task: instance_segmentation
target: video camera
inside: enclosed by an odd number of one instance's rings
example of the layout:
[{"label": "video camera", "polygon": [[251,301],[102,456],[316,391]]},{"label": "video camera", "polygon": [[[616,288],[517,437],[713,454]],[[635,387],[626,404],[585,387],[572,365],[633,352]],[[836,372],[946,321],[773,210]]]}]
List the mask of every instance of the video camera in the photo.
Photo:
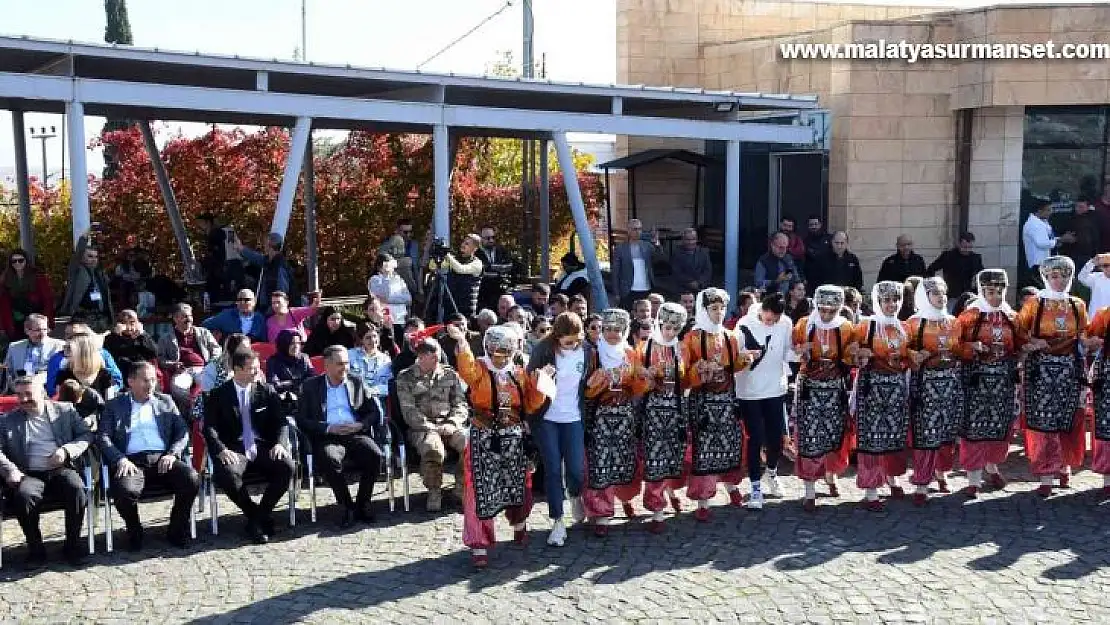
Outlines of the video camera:
[{"label": "video camera", "polygon": [[430,257],[437,265],[442,263],[446,257],[451,251],[444,238],[440,237],[434,238],[430,253]]}]

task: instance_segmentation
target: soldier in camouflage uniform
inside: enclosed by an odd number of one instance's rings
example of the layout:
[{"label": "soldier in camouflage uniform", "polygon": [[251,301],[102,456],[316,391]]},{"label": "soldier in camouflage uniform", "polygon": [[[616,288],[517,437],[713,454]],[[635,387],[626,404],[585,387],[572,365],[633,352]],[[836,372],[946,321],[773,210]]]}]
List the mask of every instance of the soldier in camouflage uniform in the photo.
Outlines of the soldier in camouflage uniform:
[{"label": "soldier in camouflage uniform", "polygon": [[[443,465],[447,447],[454,449],[461,455],[466,445],[466,425],[469,409],[460,378],[454,369],[440,363],[437,343],[429,338],[416,345],[417,363],[400,373],[396,379],[398,398],[402,414],[409,428],[408,439],[416,448],[421,460],[421,476],[428,491],[427,510],[431,512],[440,511],[442,504]],[[461,494],[462,482],[461,471],[457,470],[455,477],[456,496]]]}]

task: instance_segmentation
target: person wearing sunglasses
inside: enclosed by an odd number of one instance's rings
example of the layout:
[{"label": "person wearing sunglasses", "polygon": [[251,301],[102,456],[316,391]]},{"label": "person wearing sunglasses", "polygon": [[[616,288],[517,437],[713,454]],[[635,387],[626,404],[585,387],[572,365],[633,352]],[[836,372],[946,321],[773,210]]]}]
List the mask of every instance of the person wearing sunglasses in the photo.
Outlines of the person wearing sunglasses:
[{"label": "person wearing sunglasses", "polygon": [[225,309],[219,313],[206,319],[201,325],[212,332],[218,332],[223,336],[239,333],[248,336],[253,342],[267,342],[268,338],[266,319],[264,315],[256,310],[256,302],[254,294],[250,289],[240,289],[237,294],[234,307]]},{"label": "person wearing sunglasses", "polygon": [[572,517],[577,523],[585,520],[585,511],[582,498],[584,483],[585,457],[583,419],[586,408],[586,385],[585,364],[594,358],[595,347],[584,340],[584,330],[581,318],[573,313],[564,313],[551,322],[541,317],[536,327],[546,326],[550,329],[533,345],[528,370],[532,372],[550,367],[554,367],[555,396],[549,399],[532,417],[530,426],[540,450],[544,472],[544,489],[553,526],[546,543],[553,546],[563,546],[567,537],[567,531],[563,520],[565,495],[569,495],[572,505]]},{"label": "person wearing sunglasses", "polygon": [[486,356],[475,358],[461,329],[454,325],[448,325],[445,332],[456,341],[458,372],[468,388],[471,410],[469,435],[463,457],[465,479],[463,497],[463,542],[471,550],[472,562],[477,569],[488,566],[487,550],[496,542],[495,516],[504,510],[514,530],[514,541],[521,546],[527,543],[526,521],[532,507],[531,474],[525,448],[526,416],[539,410],[546,397],[539,389],[540,375],[551,376],[551,369],[529,373],[513,362],[521,340],[514,330],[501,326],[489,328],[482,339]]},{"label": "person wearing sunglasses", "polygon": [[45,316],[50,323],[54,317],[54,297],[47,274],[39,271],[31,262],[29,256],[24,250],[18,249],[9,254],[8,262],[0,278],[0,328],[11,342],[27,338],[24,332],[24,323],[29,316],[36,313]]}]

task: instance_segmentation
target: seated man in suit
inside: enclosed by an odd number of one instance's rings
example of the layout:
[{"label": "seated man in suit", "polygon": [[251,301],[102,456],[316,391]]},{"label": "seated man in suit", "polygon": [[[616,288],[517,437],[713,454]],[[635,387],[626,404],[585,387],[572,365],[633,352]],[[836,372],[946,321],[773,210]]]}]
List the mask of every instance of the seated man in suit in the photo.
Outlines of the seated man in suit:
[{"label": "seated man in suit", "polygon": [[[273,509],[288,489],[295,467],[290,452],[290,430],[282,411],[279,397],[272,387],[256,380],[259,372],[258,355],[250,349],[239,349],[231,355],[233,377],[211,391],[205,401],[204,433],[213,461],[214,481],[243,512],[247,518],[246,532],[257,544],[266,544],[275,530],[272,515]],[[265,476],[268,483],[261,500],[256,505],[244,484],[244,473],[251,467]]]},{"label": "seated man in suit", "polygon": [[191,508],[199,491],[200,480],[196,471],[181,459],[187,445],[188,429],[170,396],[156,392],[157,374],[154,365],[145,361],[137,361],[131,367],[128,380],[130,393],[117,396],[108,402],[103,412],[98,433],[98,441],[104,460],[112,470],[111,491],[118,511],[125,522],[132,551],[140,551],[143,540],[143,530],[138,511],[138,501],[149,479],[166,480],[174,490],[174,501],[167,530],[167,540],[173,545],[184,548],[188,543],[187,525]]},{"label": "seated man in suit", "polygon": [[255,295],[250,289],[242,289],[237,293],[235,307],[226,309],[204,321],[202,325],[210,331],[219,331],[224,338],[234,333],[240,333],[246,335],[254,342],[267,342],[268,338],[266,319],[262,314],[255,309]]},{"label": "seated man in suit", "polygon": [[54,355],[61,352],[66,344],[62,341],[48,336],[48,318],[36,313],[28,316],[24,322],[24,331],[28,338],[14,342],[9,347],[4,363],[7,374],[6,388],[0,388],[0,392],[9,393],[13,391],[15,379],[23,375],[34,377],[42,376],[44,381],[49,362]]},{"label": "seated man in suit", "polygon": [[20,376],[13,384],[20,406],[0,420],[0,475],[7,487],[28,545],[27,568],[37,568],[45,564],[46,554],[39,525],[39,506],[44,497],[57,497],[65,503],[65,532],[64,555],[71,564],[81,564],[85,554],[80,545],[81,528],[87,504],[87,499],[82,480],[76,469],[78,459],[85,453],[94,436],[72,405],[47,400],[41,385],[28,376]]},{"label": "seated man in suit", "polygon": [[[368,507],[380,465],[381,450],[373,439],[374,428],[385,426],[377,404],[360,378],[348,373],[349,356],[345,347],[332,345],[324,349],[326,374],[307,379],[303,384],[298,422],[300,429],[310,438],[324,476],[344,510],[340,523],[340,528],[349,528],[357,520],[372,522],[374,517]],[[343,475],[343,463],[348,457],[361,473],[357,497],[353,503]]]}]

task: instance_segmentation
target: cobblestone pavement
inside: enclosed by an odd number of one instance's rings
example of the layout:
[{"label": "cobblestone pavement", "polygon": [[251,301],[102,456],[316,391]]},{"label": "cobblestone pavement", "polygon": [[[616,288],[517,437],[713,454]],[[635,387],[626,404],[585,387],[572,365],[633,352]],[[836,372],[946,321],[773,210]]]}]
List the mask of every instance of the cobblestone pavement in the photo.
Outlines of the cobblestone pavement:
[{"label": "cobblestone pavement", "polygon": [[[322,507],[318,525],[308,524],[307,493],[301,499],[300,525],[282,533],[268,546],[245,545],[239,535],[243,523],[225,499],[219,537],[210,536],[206,521],[198,529],[199,540],[186,551],[172,550],[151,530],[144,553],[99,553],[80,571],[56,561],[57,542],[51,545],[51,569],[28,575],[19,571],[23,538],[15,521],[3,522],[7,548],[0,576],[0,621],[191,622],[517,622],[521,621],[854,622],[1021,623],[1106,622],[1110,614],[1110,577],[1107,573],[1110,504],[1099,503],[1100,476],[1084,472],[1073,478],[1073,487],[1044,502],[1035,496],[1021,457],[1005,466],[1012,480],[1005,493],[988,493],[971,502],[959,495],[935,496],[925,510],[913,508],[908,501],[891,502],[886,513],[869,513],[855,508],[860,495],[849,479],[841,479],[841,499],[822,499],[817,513],[805,514],[798,501],[802,485],[792,477],[782,478],[788,499],[769,503],[761,513],[726,507],[723,493],[716,499],[712,523],[696,525],[688,509],[658,537],[643,530],[644,511],[631,523],[619,516],[609,538],[597,539],[581,528],[572,529],[565,548],[546,547],[546,505],[538,503],[531,519],[531,545],[523,550],[511,544],[509,526],[499,521],[500,544],[491,553],[491,568],[475,573],[460,543],[461,517],[456,510],[436,517],[423,512],[423,494],[413,496],[413,512],[388,514],[382,501],[377,525],[346,533],[333,530],[336,512]],[[152,502],[141,509],[149,523],[164,526],[169,505]],[[49,540],[60,541],[60,512],[43,518]],[[962,474],[949,480],[954,491],[966,484]]]}]

